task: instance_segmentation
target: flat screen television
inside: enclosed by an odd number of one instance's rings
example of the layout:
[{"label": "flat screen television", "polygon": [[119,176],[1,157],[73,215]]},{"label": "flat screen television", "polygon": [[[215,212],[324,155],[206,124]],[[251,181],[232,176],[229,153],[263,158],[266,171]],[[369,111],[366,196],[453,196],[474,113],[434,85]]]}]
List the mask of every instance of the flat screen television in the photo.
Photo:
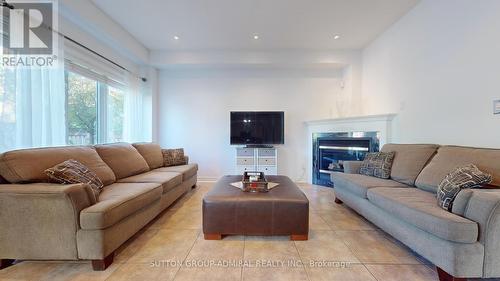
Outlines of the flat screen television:
[{"label": "flat screen television", "polygon": [[284,112],[280,111],[273,112],[259,111],[253,111],[251,112],[231,112],[230,115],[231,122],[230,133],[230,141],[231,145],[267,145],[284,144]]}]

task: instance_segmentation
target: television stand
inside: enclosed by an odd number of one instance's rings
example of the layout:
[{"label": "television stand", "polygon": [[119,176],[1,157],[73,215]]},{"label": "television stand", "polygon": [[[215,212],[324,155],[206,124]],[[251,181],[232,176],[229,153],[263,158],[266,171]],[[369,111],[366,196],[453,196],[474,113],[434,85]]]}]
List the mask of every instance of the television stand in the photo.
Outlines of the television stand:
[{"label": "television stand", "polygon": [[246,148],[274,148],[274,146],[272,145],[255,144],[254,144],[249,144],[244,147]]},{"label": "television stand", "polygon": [[236,174],[241,175],[245,172],[253,171],[264,172],[265,175],[278,175],[277,166],[278,159],[277,156],[277,149],[273,147],[269,148],[259,147],[258,148],[254,147],[237,147],[236,150]]}]

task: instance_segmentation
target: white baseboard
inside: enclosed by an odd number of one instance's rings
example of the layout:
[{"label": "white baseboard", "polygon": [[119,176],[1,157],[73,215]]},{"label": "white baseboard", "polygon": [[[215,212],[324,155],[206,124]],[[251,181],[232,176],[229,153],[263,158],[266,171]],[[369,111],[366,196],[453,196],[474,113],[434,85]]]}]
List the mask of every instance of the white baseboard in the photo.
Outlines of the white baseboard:
[{"label": "white baseboard", "polygon": [[216,177],[198,177],[197,180],[199,182],[214,182],[218,180],[220,178]]}]

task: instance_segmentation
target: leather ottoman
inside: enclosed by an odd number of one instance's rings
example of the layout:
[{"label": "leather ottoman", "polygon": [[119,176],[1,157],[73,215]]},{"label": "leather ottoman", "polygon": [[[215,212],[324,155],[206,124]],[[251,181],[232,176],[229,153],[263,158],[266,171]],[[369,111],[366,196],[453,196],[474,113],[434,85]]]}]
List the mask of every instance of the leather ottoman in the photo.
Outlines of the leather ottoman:
[{"label": "leather ottoman", "polygon": [[280,184],[266,193],[254,193],[244,192],[229,184],[241,180],[241,176],[223,176],[203,198],[203,229],[205,240],[217,240],[222,239],[222,235],[290,235],[291,240],[308,240],[309,200],[294,182],[285,176],[266,176],[268,181]]}]

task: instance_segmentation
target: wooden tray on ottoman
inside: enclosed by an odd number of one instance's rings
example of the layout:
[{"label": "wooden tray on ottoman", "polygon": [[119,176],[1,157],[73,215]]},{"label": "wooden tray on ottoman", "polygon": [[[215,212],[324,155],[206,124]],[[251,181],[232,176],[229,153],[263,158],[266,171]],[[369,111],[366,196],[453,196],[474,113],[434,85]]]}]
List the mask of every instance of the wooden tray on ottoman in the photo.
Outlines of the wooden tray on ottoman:
[{"label": "wooden tray on ottoman", "polygon": [[307,197],[287,176],[267,176],[267,181],[279,183],[279,188],[275,188],[264,193],[255,193],[245,192],[233,187],[231,183],[241,180],[241,176],[223,176],[203,198],[203,230],[206,240],[221,239],[223,235],[288,235],[293,240],[308,240],[309,204]]},{"label": "wooden tray on ottoman", "polygon": [[[242,190],[245,192],[268,192],[268,182],[263,172],[250,172],[246,171],[248,172],[244,172],[242,180]],[[259,181],[253,181],[255,182],[250,181],[250,176],[255,174],[259,174]]]}]

